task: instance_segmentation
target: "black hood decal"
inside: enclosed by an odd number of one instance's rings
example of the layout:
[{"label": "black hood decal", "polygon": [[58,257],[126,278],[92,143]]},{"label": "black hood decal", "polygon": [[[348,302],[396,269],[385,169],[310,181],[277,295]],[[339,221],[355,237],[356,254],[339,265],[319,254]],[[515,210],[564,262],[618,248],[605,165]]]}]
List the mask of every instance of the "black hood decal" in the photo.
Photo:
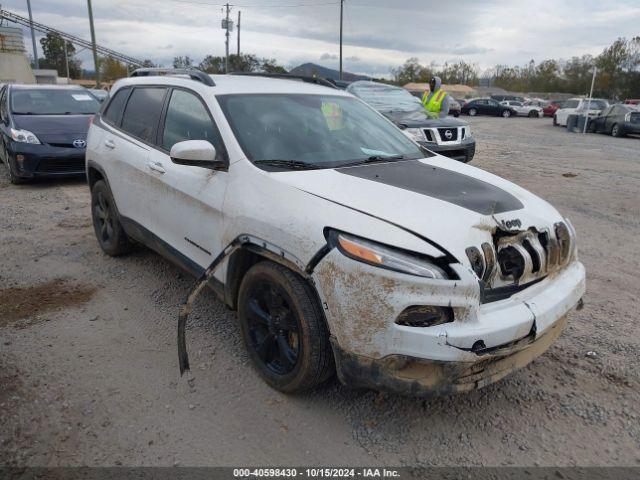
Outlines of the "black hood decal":
[{"label": "black hood decal", "polygon": [[448,202],[485,215],[502,213],[522,209],[523,205],[515,196],[493,185],[478,179],[450,170],[425,164],[417,160],[355,166],[335,169],[340,173],[396,187]]}]

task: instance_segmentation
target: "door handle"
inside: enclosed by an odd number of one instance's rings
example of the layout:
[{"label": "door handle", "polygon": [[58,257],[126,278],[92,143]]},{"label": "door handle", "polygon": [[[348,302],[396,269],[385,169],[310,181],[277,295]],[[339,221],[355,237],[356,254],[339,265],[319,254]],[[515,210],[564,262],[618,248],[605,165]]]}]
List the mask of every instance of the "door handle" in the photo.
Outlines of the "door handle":
[{"label": "door handle", "polygon": [[162,174],[166,172],[162,164],[159,162],[153,161],[148,162],[148,166],[150,169]]},{"label": "door handle", "polygon": [[104,144],[106,148],[113,149],[115,148],[115,143],[111,140],[105,140]]}]

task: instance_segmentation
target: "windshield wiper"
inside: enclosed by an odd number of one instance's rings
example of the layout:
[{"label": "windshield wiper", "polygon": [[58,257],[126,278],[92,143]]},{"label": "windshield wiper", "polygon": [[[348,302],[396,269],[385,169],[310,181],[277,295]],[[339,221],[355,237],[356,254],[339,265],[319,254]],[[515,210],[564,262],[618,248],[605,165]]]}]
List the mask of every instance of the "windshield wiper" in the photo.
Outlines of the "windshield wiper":
[{"label": "windshield wiper", "polygon": [[361,160],[357,161],[338,166],[341,167],[347,167],[360,165],[370,163],[375,163],[391,161],[400,160],[406,159],[404,155],[373,155]]},{"label": "windshield wiper", "polygon": [[257,165],[266,165],[284,168],[287,169],[309,170],[314,169],[324,168],[324,166],[312,163],[308,163],[300,161],[294,160],[270,159],[262,159],[256,160],[253,163]]}]

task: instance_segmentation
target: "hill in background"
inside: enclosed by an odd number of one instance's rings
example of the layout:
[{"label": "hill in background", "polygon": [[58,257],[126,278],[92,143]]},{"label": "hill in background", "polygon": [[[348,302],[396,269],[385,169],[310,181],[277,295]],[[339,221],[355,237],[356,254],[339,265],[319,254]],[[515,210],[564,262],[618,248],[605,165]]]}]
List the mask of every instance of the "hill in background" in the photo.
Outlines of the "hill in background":
[{"label": "hill in background", "polygon": [[[337,80],[339,79],[339,71],[334,69],[327,68],[317,64],[311,63],[304,63],[290,70],[289,73],[297,75],[312,76],[316,75],[322,77]],[[371,78],[364,75],[359,75],[343,71],[343,80],[347,81],[368,80]]]}]

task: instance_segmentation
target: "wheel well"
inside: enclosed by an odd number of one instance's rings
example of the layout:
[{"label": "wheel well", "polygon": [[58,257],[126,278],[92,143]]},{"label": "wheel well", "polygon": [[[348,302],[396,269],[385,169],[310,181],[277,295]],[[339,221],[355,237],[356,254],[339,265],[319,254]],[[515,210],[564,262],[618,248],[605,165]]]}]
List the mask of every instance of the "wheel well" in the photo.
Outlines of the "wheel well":
[{"label": "wheel well", "polygon": [[245,275],[252,266],[267,258],[247,249],[242,248],[231,255],[228,261],[225,286],[225,301],[232,309],[236,310],[237,306],[238,294],[241,282]]},{"label": "wheel well", "polygon": [[104,176],[102,174],[98,169],[92,167],[88,167],[88,178],[89,188],[91,189],[96,182],[100,180],[104,180]]},{"label": "wheel well", "polygon": [[224,291],[225,302],[233,310],[237,309],[238,296],[241,284],[244,277],[251,267],[262,261],[272,261],[280,264],[286,267],[309,283],[316,295],[319,305],[322,305],[314,284],[296,265],[269,251],[255,245],[250,244],[233,253],[230,257],[228,261]]}]

